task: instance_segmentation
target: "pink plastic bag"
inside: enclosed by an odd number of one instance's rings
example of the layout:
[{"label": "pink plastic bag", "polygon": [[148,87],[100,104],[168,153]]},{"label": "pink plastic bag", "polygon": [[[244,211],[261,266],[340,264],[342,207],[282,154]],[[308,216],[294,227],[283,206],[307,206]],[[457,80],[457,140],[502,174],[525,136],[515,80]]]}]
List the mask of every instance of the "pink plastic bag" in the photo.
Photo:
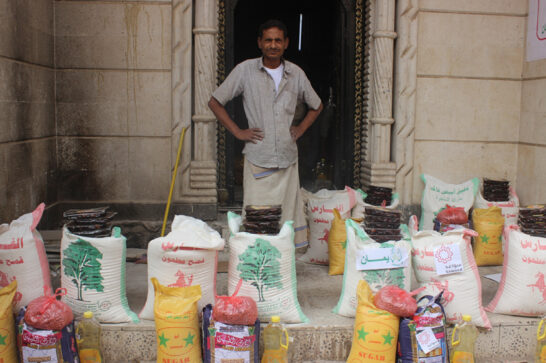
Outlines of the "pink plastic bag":
[{"label": "pink plastic bag", "polygon": [[417,303],[413,296],[417,294],[425,288],[421,288],[412,292],[408,292],[394,285],[387,285],[379,290],[374,297],[374,302],[375,306],[401,317],[412,317],[417,309]]},{"label": "pink plastic bag", "polygon": [[464,224],[468,222],[468,215],[463,207],[452,207],[447,204],[446,208],[439,212],[437,216],[438,221],[444,224]]},{"label": "pink plastic bag", "polygon": [[64,288],[58,288],[52,296],[46,288],[45,295],[34,299],[28,305],[24,317],[25,322],[33,328],[45,330],[53,330],[60,331],[73,320],[73,313],[70,307],[65,303],[56,298],[67,294],[66,289]]},{"label": "pink plastic bag", "polygon": [[216,303],[212,312],[212,318],[216,321],[227,324],[236,325],[254,325],[258,316],[257,305],[255,301],[251,297],[241,296],[236,296],[244,280],[240,279],[233,295],[231,296],[216,296]]}]

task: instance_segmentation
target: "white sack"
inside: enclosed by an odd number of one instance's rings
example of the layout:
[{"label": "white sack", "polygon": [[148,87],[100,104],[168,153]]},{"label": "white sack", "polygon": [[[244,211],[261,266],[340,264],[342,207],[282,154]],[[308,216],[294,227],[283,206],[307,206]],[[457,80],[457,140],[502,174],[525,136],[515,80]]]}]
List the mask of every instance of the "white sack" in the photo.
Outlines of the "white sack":
[{"label": "white sack", "polygon": [[138,316],[142,319],[154,320],[154,288],[150,278],[155,277],[161,285],[172,287],[180,287],[196,285],[201,285],[202,296],[198,303],[198,309],[200,313],[205,305],[215,303],[218,250],[223,249],[225,242],[217,232],[201,220],[188,216],[176,215],[172,223],[172,231],[165,236],[157,238],[149,242],[147,252],[148,280],[148,291],[146,303]]}]

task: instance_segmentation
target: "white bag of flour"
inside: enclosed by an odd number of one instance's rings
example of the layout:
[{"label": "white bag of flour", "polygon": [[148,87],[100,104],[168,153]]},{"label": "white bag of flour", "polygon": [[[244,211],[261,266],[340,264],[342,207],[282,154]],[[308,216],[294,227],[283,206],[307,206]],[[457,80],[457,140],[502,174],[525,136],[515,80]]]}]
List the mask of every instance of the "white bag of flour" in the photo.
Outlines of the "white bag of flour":
[{"label": "white bag of flour", "polygon": [[66,288],[67,294],[61,298],[72,310],[76,317],[81,317],[85,311],[92,311],[99,322],[109,323],[138,322],[139,320],[136,314],[130,310],[126,295],[126,238],[122,235],[119,227],[114,227],[110,237],[96,238],[79,236],[69,232],[65,225],[61,242],[61,287]]},{"label": "white bag of flour", "polygon": [[315,193],[311,193],[302,188],[301,191],[305,202],[306,200],[306,212],[309,228],[309,247],[304,255],[298,258],[304,262],[324,265],[328,265],[329,261],[328,248],[328,237],[332,221],[334,218],[333,209],[336,208],[339,212],[343,220],[351,216],[351,212],[353,208],[357,203],[357,198],[356,191],[346,186],[345,190],[331,190],[323,189]]},{"label": "white bag of flour", "polygon": [[372,291],[376,292],[383,287],[389,285],[395,285],[408,291],[411,289],[411,247],[407,226],[402,226],[405,239],[380,243],[376,242],[368,236],[362,227],[352,220],[347,218],[346,223],[347,238],[345,266],[342,285],[342,289],[338,303],[333,312],[344,316],[355,317],[357,303],[357,287],[360,280],[366,280]]},{"label": "white bag of flour", "polygon": [[237,295],[251,297],[256,301],[258,309],[258,317],[262,322],[269,321],[271,316],[278,315],[283,322],[290,323],[309,322],[307,318],[302,311],[297,296],[297,285],[295,261],[294,230],[291,221],[285,222],[278,235],[263,235],[239,232],[243,217],[228,211],[228,222],[231,234],[229,241],[230,254],[228,272],[228,293],[232,296],[241,278],[243,282]]},{"label": "white bag of flour", "polygon": [[517,226],[512,225],[505,228],[504,260],[501,280],[495,296],[486,309],[489,312],[513,315],[528,316],[543,316],[546,312],[546,238],[532,236],[521,232]]},{"label": "white bag of flour", "polygon": [[479,178],[474,178],[460,184],[448,184],[432,176],[425,174],[421,174],[421,178],[425,185],[423,192],[421,207],[421,216],[419,230],[433,230],[434,224],[434,220],[439,212],[448,205],[452,207],[463,207],[467,214],[472,206],[479,187]]},{"label": "white bag of flour", "polygon": [[478,268],[476,264],[470,242],[470,236],[477,236],[477,232],[466,229],[455,229],[442,234],[438,232],[429,230],[416,232],[412,237],[412,256],[414,272],[420,287],[426,287],[418,296],[430,295],[434,296],[443,291],[444,308],[448,322],[455,323],[462,320],[462,315],[470,315],[475,325],[486,328],[492,328],[482,304],[482,288]]},{"label": "white bag of flour", "polygon": [[46,205],[42,203],[32,212],[22,216],[8,224],[0,224],[0,288],[8,286],[13,280],[17,280],[17,291],[14,298],[15,307],[17,311],[22,307],[26,306],[29,302],[47,293],[51,293],[51,287],[49,266],[42,237],[36,229]]},{"label": "white bag of flour", "polygon": [[154,320],[154,288],[150,278],[155,277],[161,285],[172,287],[182,287],[196,285],[201,285],[202,298],[198,301],[198,311],[200,312],[205,305],[215,303],[218,250],[223,250],[225,242],[218,233],[203,221],[189,216],[176,215],[172,223],[171,232],[165,236],[154,239],[148,244],[147,255],[148,277],[148,293],[146,302],[138,317],[142,319]]}]

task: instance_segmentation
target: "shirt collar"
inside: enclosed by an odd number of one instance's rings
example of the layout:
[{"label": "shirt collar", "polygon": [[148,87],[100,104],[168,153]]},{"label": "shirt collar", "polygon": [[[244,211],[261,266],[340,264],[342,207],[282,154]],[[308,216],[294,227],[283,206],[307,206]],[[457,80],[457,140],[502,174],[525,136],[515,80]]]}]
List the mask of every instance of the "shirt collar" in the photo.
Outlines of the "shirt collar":
[{"label": "shirt collar", "polygon": [[[290,62],[285,61],[283,57],[281,60],[282,64],[283,62],[284,73],[289,74],[291,73],[290,64]],[[259,57],[258,60],[258,68],[264,70],[265,70],[265,67],[263,63],[263,57]]]}]

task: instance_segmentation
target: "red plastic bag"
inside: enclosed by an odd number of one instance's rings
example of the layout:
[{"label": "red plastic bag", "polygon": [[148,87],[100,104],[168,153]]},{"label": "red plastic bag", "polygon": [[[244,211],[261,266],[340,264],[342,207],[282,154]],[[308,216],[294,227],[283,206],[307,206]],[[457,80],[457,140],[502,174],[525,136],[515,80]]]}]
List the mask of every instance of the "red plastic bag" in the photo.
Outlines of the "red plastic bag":
[{"label": "red plastic bag", "polygon": [[446,208],[440,211],[437,216],[438,221],[444,224],[464,224],[468,222],[468,215],[465,211],[463,207],[452,207],[447,204]]},{"label": "red plastic bag", "polygon": [[60,331],[73,320],[73,313],[70,307],[65,303],[56,298],[67,294],[66,288],[58,288],[53,296],[46,290],[44,295],[33,300],[28,304],[24,319],[27,324],[34,328],[44,330],[55,330]]},{"label": "red plastic bag", "polygon": [[226,324],[237,325],[254,325],[258,316],[257,304],[251,297],[241,296],[236,296],[244,280],[240,279],[233,296],[216,296],[216,302],[212,312],[212,318],[216,321]]},{"label": "red plastic bag", "polygon": [[379,290],[374,297],[374,302],[375,306],[383,310],[385,310],[401,317],[412,317],[417,309],[417,301],[412,297],[425,288],[418,289],[412,292],[408,292],[394,285],[387,285]]}]

